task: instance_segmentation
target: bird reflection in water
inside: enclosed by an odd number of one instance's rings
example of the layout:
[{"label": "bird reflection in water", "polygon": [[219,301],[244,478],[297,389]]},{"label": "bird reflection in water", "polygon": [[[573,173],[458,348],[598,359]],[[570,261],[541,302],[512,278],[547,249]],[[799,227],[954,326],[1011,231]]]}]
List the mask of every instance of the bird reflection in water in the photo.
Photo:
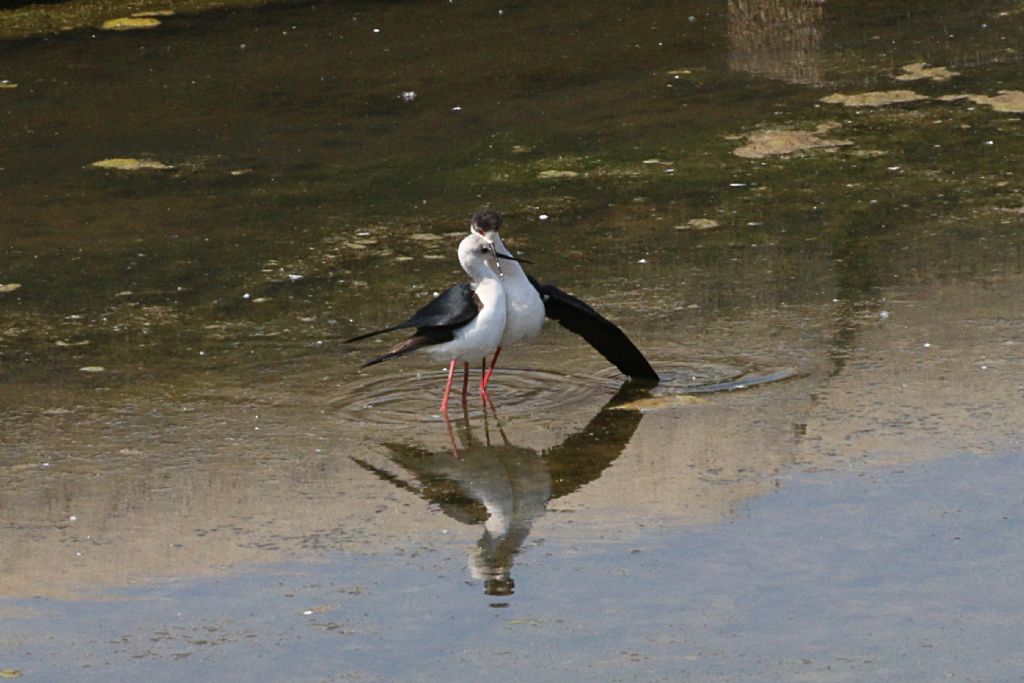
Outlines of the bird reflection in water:
[{"label": "bird reflection in water", "polygon": [[511,573],[513,562],[525,542],[535,521],[546,512],[548,501],[568,495],[600,477],[603,471],[624,451],[641,419],[641,412],[615,407],[648,394],[647,388],[627,381],[589,422],[559,444],[540,451],[513,445],[499,419],[492,403],[489,407],[494,414],[492,419],[486,408],[475,430],[467,412],[454,425],[446,420],[452,449],[434,453],[409,444],[385,443],[391,461],[402,469],[399,474],[353,457],[355,462],[378,477],[429,502],[448,517],[466,525],[481,526],[483,531],[468,562],[472,577],[483,582],[485,594],[493,596],[511,595],[515,586]]}]

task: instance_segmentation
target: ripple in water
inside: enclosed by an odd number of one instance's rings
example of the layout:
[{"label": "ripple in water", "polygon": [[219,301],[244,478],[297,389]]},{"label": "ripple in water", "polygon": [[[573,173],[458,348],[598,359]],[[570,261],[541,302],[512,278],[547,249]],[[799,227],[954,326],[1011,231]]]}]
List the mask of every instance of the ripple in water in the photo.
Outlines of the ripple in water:
[{"label": "ripple in water", "polygon": [[672,368],[661,374],[661,381],[652,391],[652,395],[693,394],[705,394],[735,391],[778,382],[799,376],[800,372],[794,368],[788,368],[773,370],[760,370],[752,368],[739,368],[723,365],[710,365],[701,367],[712,372],[693,373],[691,368]]},{"label": "ripple in water", "polygon": [[[333,398],[328,405],[332,408],[357,420],[387,424],[430,422],[437,420],[447,372],[410,372],[375,376],[347,386],[344,394]],[[503,417],[526,413],[545,412],[584,403],[603,394],[612,395],[621,383],[613,378],[570,376],[539,370],[499,368],[488,385],[488,394],[500,410]],[[482,414],[483,405],[479,390],[480,371],[470,373],[467,401],[470,415]],[[453,384],[448,412],[461,411],[462,375],[459,371]]]},{"label": "ripple in water", "polygon": [[[397,372],[382,375],[376,374],[346,386],[343,394],[335,396],[329,402],[330,408],[354,420],[391,425],[434,422],[440,419],[439,404],[443,393],[446,371]],[[603,396],[610,399],[626,379],[610,366],[592,376],[562,374],[536,369],[499,368],[491,380],[488,393],[504,417],[524,414],[560,412]],[[698,362],[657,365],[662,381],[650,391],[652,396],[719,393],[749,388],[793,378],[800,374],[796,369],[760,370],[721,363]],[[484,408],[478,388],[480,371],[471,372],[467,400],[470,415],[480,415]],[[448,411],[461,411],[462,376],[460,371],[456,376]]]}]

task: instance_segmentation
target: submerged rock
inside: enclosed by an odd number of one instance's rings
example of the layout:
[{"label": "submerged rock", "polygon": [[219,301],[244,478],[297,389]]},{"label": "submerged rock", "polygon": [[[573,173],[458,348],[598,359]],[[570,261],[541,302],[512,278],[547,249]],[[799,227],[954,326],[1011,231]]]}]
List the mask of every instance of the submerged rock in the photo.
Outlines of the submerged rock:
[{"label": "submerged rock", "polygon": [[614,410],[644,411],[660,409],[683,406],[698,405],[706,402],[706,400],[696,396],[685,394],[677,394],[673,395],[651,397],[611,406]]},{"label": "submerged rock", "polygon": [[147,170],[175,170],[174,166],[165,164],[157,160],[130,158],[109,158],[90,163],[87,167],[108,170],[130,171]]},{"label": "submerged rock", "polygon": [[850,140],[825,138],[820,136],[839,126],[834,123],[826,123],[819,125],[814,131],[783,129],[767,129],[754,132],[747,136],[747,144],[737,148],[732,152],[738,157],[758,159],[772,156],[780,156],[817,149],[830,149],[854,144]]},{"label": "submerged rock", "polygon": [[564,179],[575,178],[580,175],[578,172],[569,170],[545,170],[538,173],[538,179]]},{"label": "submerged rock", "polygon": [[928,97],[909,90],[892,90],[890,91],[879,91],[851,94],[836,93],[822,98],[821,101],[828,104],[839,104],[850,107],[875,107],[926,100]]},{"label": "submerged rock", "polygon": [[694,218],[682,224],[674,226],[676,230],[705,230],[714,228],[719,226],[718,222],[712,219],[702,218]]},{"label": "submerged rock", "polygon": [[418,241],[429,242],[439,241],[443,239],[441,236],[431,233],[419,232],[408,235],[407,239]]},{"label": "submerged rock", "polygon": [[922,62],[918,62],[900,67],[903,73],[894,76],[895,80],[904,81],[927,80],[942,82],[949,80],[953,77],[959,75],[959,72],[953,71],[945,67],[928,67],[926,63]]},{"label": "submerged rock", "polygon": [[152,16],[133,16],[129,17],[124,17],[106,20],[98,27],[103,30],[108,30],[121,31],[153,28],[161,24],[160,20]]},{"label": "submerged rock", "polygon": [[968,100],[977,104],[991,106],[995,111],[1007,113],[1024,113],[1024,91],[1016,90],[1000,90],[998,95],[993,96],[966,94],[940,96],[941,101],[949,101]]}]

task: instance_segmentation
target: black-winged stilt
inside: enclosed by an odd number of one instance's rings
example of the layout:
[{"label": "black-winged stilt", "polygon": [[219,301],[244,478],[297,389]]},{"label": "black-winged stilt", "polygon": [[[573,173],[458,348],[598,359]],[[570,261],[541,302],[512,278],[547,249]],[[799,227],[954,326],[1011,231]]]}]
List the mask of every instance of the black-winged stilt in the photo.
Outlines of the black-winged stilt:
[{"label": "black-winged stilt", "polygon": [[[541,284],[526,273],[517,261],[498,267],[506,294],[507,318],[503,335],[481,386],[486,387],[502,348],[516,342],[536,336],[542,327],[545,317],[551,318],[567,329],[581,336],[609,361],[628,377],[649,382],[659,382],[659,377],[642,353],[619,328],[581,300],[550,284]],[[471,233],[482,237],[502,253],[510,254],[503,242],[499,233],[502,222],[501,214],[489,209],[476,212],[471,221]]]},{"label": "black-winged stilt", "polygon": [[[460,263],[472,282],[452,286],[403,322],[348,339],[348,343],[398,329],[417,328],[413,335],[384,354],[365,363],[364,367],[402,356],[413,351],[422,350],[435,359],[450,361],[446,386],[441,405],[441,412],[446,413],[456,364],[460,361],[467,363],[471,360],[484,359],[496,349],[502,337],[507,319],[504,286],[498,274],[496,257],[515,261],[513,257],[498,251],[487,239],[473,232],[460,243],[458,251]],[[481,391],[485,393],[486,384],[481,382]]]}]

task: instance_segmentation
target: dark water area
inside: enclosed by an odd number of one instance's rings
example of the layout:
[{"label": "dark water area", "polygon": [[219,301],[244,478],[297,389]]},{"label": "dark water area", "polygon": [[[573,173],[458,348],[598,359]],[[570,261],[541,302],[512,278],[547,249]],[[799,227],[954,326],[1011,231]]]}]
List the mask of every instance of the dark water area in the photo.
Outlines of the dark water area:
[{"label": "dark water area", "polygon": [[[1019,164],[1024,152],[1023,12],[1018,3],[736,1],[634,4],[305,2],[172,15],[146,31],[81,29],[0,44],[0,580],[0,668],[31,680],[243,679],[265,669],[274,680],[432,680],[457,659],[458,681],[501,676],[551,680],[1017,680],[1020,662],[1006,631],[1019,589],[1020,515],[1010,489],[1024,431],[1024,186]],[[503,211],[505,239],[538,278],[577,294],[621,326],[664,378],[656,389],[632,385],[575,336],[551,326],[532,344],[503,351],[488,405],[473,391],[445,422],[437,412],[445,371],[422,357],[361,369],[391,339],[346,345],[343,339],[397,321],[464,276],[454,255],[473,211],[486,205]],[[939,578],[928,560],[955,546]],[[958,523],[973,528],[970,544],[953,539]]]}]

